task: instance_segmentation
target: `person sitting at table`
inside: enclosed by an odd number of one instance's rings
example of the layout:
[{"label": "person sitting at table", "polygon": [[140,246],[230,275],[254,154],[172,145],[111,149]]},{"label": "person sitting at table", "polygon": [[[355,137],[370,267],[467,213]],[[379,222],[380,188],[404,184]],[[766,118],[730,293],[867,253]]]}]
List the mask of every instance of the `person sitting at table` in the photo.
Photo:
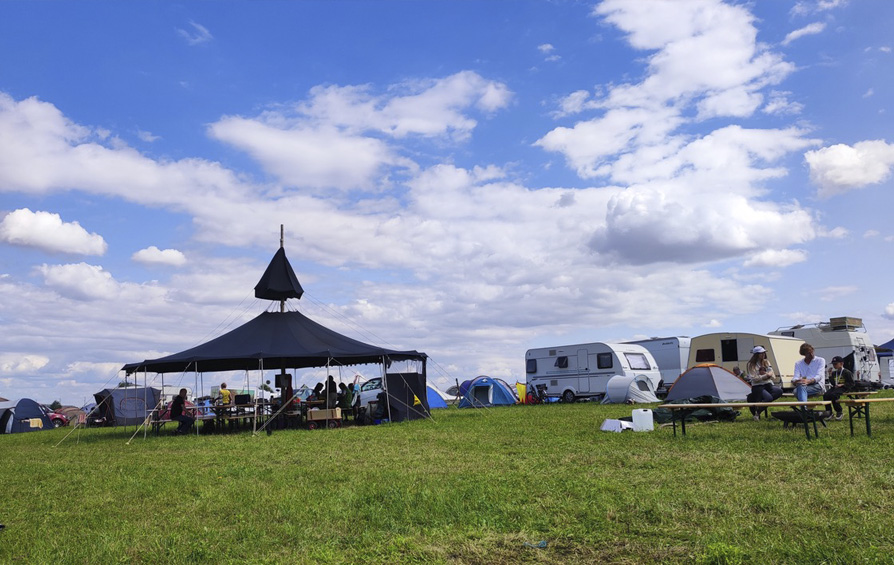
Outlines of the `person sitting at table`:
[{"label": "person sitting at table", "polygon": [[316,401],[320,401],[324,400],[324,395],[323,391],[324,387],[323,383],[318,382],[313,389],[309,396],[307,397],[306,401],[311,402]]},{"label": "person sitting at table", "polygon": [[[854,376],[851,371],[843,367],[844,362],[843,358],[839,356],[834,356],[831,361],[833,367],[829,375],[829,379],[831,386],[823,395],[823,400],[830,401],[835,412],[835,420],[842,420],[843,416],[843,409],[839,401],[840,397],[844,394],[852,390],[854,386]],[[827,409],[824,414],[824,419],[832,419],[832,409]]]},{"label": "person sitting at table", "polygon": [[342,414],[346,417],[351,410],[353,402],[353,389],[343,383],[339,383],[339,392],[337,406],[342,410]]},{"label": "person sitting at table", "polygon": [[231,392],[227,387],[226,383],[221,383],[219,391],[220,404],[225,405],[231,405],[233,400],[233,396]]},{"label": "person sitting at table", "polygon": [[175,433],[180,434],[185,434],[189,432],[196,419],[185,414],[184,411],[187,392],[187,388],[181,388],[178,395],[175,396],[170,408],[170,420],[180,422]]},{"label": "person sitting at table", "polygon": [[[751,392],[746,398],[746,402],[773,402],[782,395],[782,388],[774,386],[775,375],[767,357],[766,349],[761,346],[756,346],[751,350],[752,356],[746,365],[745,377],[751,384]],[[766,412],[766,408],[752,408],[750,410],[755,421],[760,420],[760,412]]]},{"label": "person sitting at table", "polygon": [[825,377],[825,358],[815,356],[815,351],[812,345],[805,343],[799,348],[799,354],[804,356],[804,359],[797,361],[794,367],[794,376],[791,382],[795,387],[794,392],[796,397],[799,402],[806,402],[809,396],[817,395],[825,392],[826,388]]}]

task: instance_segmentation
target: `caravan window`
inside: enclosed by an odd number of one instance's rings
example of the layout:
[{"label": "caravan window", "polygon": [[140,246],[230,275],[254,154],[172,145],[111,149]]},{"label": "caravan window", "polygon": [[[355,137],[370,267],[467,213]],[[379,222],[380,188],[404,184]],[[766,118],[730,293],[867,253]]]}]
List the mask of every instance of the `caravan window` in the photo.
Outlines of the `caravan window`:
[{"label": "caravan window", "polygon": [[537,360],[535,359],[528,359],[526,362],[526,372],[530,374],[532,373],[536,373],[537,371]]},{"label": "caravan window", "polygon": [[738,361],[738,356],[737,339],[730,339],[728,340],[721,340],[721,348],[722,360],[723,362]]},{"label": "caravan window", "polygon": [[651,368],[647,359],[645,355],[641,353],[624,353],[627,360],[631,370],[650,370]]},{"label": "caravan window", "polygon": [[597,353],[597,369],[611,369],[613,366],[612,353]]},{"label": "caravan window", "polygon": [[701,349],[696,351],[696,357],[695,359],[696,363],[711,363],[715,361],[715,351],[712,349]]},{"label": "caravan window", "polygon": [[568,368],[568,357],[566,356],[561,356],[556,359],[555,366],[559,368]]}]

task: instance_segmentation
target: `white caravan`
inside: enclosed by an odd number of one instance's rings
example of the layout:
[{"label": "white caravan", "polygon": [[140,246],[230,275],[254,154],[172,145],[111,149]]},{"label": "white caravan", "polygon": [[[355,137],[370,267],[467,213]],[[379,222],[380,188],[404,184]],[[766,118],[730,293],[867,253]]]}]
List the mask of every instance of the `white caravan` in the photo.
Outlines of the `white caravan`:
[{"label": "white caravan", "polygon": [[626,342],[627,343],[640,345],[648,350],[652,355],[658,366],[664,387],[669,387],[688,367],[691,339],[687,336],[656,338]]},{"label": "white caravan", "polygon": [[881,382],[881,370],[874,346],[860,318],[846,317],[838,317],[825,322],[784,327],[771,332],[770,335],[793,337],[810,344],[814,347],[817,356],[824,358],[827,364],[827,368],[831,368],[831,360],[835,355],[843,358],[845,368],[851,370],[858,381]]},{"label": "white caravan", "polygon": [[732,372],[737,367],[744,372],[754,346],[763,346],[767,351],[768,360],[775,373],[781,380],[781,386],[787,389],[793,388],[791,384],[795,364],[800,358],[799,349],[804,340],[788,336],[770,335],[746,333],[712,333],[691,338],[688,368],[703,364],[713,364],[718,365]]},{"label": "white caravan", "polygon": [[651,380],[654,387],[658,388],[661,378],[656,361],[646,348],[636,344],[602,343],[593,343],[532,349],[526,351],[526,366],[527,382],[530,387],[544,386],[546,396],[560,398],[564,401],[571,402],[578,398],[601,397],[605,395],[607,382],[613,375],[645,376]]}]

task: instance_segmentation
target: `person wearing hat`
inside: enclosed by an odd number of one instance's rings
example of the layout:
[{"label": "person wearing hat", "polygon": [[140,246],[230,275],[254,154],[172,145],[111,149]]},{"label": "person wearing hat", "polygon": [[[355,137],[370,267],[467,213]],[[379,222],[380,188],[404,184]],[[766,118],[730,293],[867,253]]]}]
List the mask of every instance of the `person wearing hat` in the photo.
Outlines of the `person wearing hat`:
[{"label": "person wearing hat", "polygon": [[[771,402],[782,396],[782,388],[774,386],[775,375],[767,357],[766,349],[761,346],[756,346],[751,350],[752,356],[746,365],[745,377],[751,384],[751,392],[745,399],[749,402]],[[755,421],[760,420],[760,412],[766,412],[766,408],[749,408]]]},{"label": "person wearing hat", "polygon": [[[843,409],[839,401],[840,397],[844,394],[853,389],[854,383],[854,376],[851,371],[843,367],[844,363],[843,357],[836,356],[831,359],[832,367],[828,378],[831,386],[823,395],[823,400],[830,401],[835,412],[835,419],[840,421],[843,417]],[[827,420],[832,417],[832,410],[827,410],[824,416]]]},{"label": "person wearing hat", "polygon": [[794,392],[798,402],[806,402],[809,396],[813,396],[826,392],[825,367],[826,363],[824,358],[815,356],[814,346],[804,342],[799,349],[799,354],[805,357],[795,363],[792,383],[795,387]]}]

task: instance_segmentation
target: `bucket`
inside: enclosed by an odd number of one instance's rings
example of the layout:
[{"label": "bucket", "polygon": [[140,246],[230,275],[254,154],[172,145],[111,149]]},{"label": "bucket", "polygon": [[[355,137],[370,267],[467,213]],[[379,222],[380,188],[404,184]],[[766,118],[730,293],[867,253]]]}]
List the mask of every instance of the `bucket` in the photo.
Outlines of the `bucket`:
[{"label": "bucket", "polygon": [[654,427],[652,410],[648,409],[634,409],[632,413],[633,431],[653,431]]}]

